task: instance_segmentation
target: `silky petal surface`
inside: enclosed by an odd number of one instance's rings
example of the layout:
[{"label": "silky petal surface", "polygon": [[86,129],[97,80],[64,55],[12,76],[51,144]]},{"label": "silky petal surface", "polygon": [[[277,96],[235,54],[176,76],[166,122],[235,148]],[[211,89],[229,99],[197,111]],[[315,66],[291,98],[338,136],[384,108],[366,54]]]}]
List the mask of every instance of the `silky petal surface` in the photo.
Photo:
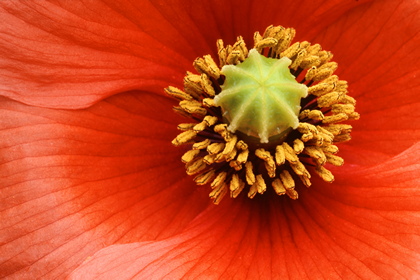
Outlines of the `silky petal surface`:
[{"label": "silky petal surface", "polygon": [[[320,33],[314,40],[320,43],[324,48],[332,51],[334,55],[333,60],[339,63],[337,73],[340,78],[349,82],[349,94],[357,99],[356,109],[361,115],[361,120],[354,122],[348,122],[354,127],[351,141],[339,146],[342,151],[347,150],[346,161],[353,163],[374,164],[401,152],[420,140],[420,122],[416,121],[420,116],[420,100],[418,96],[420,86],[419,73],[420,53],[417,49],[420,42],[420,1],[375,1],[358,7],[335,23],[326,28],[324,33]],[[366,154],[375,155],[367,158]]]},{"label": "silky petal surface", "polygon": [[[72,279],[159,279],[414,279],[420,271],[419,236],[420,231],[418,193],[420,165],[419,144],[379,166],[368,168],[352,168],[341,174],[334,186],[319,182],[317,188],[302,192],[298,202],[280,198],[271,200],[245,203],[225,201],[219,206],[210,206],[182,233],[166,240],[110,246],[100,251],[74,272]],[[362,186],[353,181],[368,180],[371,184]]]},{"label": "silky petal surface", "polygon": [[[0,94],[28,104],[46,107],[63,108],[81,108],[86,107],[101,99],[113,94],[130,90],[152,90],[159,93],[170,82],[181,80],[187,68],[191,68],[191,61],[172,49],[171,42],[180,37],[177,30],[171,29],[169,19],[165,18],[147,1],[138,1],[143,5],[136,10],[137,22],[102,1],[79,1],[75,2],[59,1],[13,1],[0,1],[0,15],[2,23],[0,27]],[[178,48],[182,47],[185,52],[193,52],[186,41],[181,39]],[[131,10],[130,1],[122,1],[121,5]],[[161,22],[157,27],[156,22]]]},{"label": "silky petal surface", "polygon": [[[231,42],[241,33],[251,42],[253,31],[262,30],[270,24],[282,24],[298,27],[314,32],[326,26],[349,9],[360,4],[355,1],[301,1],[300,5],[291,0],[279,2],[272,0],[262,5],[252,1],[245,3],[239,0],[229,2],[216,0],[205,2],[188,0],[168,1],[79,1],[75,2],[59,1],[29,1],[8,0],[0,2],[0,16],[2,20],[0,27],[0,94],[28,104],[53,108],[84,108],[110,95],[129,90],[146,90],[161,94],[161,89],[169,84],[178,84],[186,70],[192,70],[191,63],[197,57],[208,53],[215,54],[215,42],[219,37]],[[282,12],[280,17],[276,7],[281,8]],[[308,7],[300,10],[301,5]]]},{"label": "silky petal surface", "polygon": [[[110,95],[133,89],[144,90],[118,95],[82,111],[46,110],[2,99],[0,187],[1,253],[2,276],[13,278],[64,278],[74,267],[87,260],[73,275],[75,279],[104,278],[219,277],[255,278],[276,277],[296,279],[315,278],[412,278],[418,275],[418,179],[419,132],[418,73],[418,40],[418,2],[408,1],[269,1],[264,3],[236,1],[127,1],[82,1],[68,4],[64,1],[0,1],[1,17],[7,22],[0,27],[0,93],[23,103],[56,108],[84,108]],[[333,170],[337,180],[332,186],[315,179],[310,190],[299,189],[300,198],[296,202],[268,195],[249,201],[243,196],[235,200],[225,199],[220,206],[208,206],[207,188],[197,188],[178,160],[184,150],[170,147],[178,120],[171,111],[172,102],[159,96],[167,85],[182,86],[182,77],[195,57],[208,53],[215,54],[215,42],[219,37],[231,44],[239,34],[251,43],[254,30],[263,31],[268,24],[280,24],[297,28],[297,40],[308,40],[332,51],[340,65],[338,72],[341,78],[349,81],[352,95],[358,98],[357,110],[362,113],[362,120],[354,123],[353,140],[340,146],[340,154],[349,163]]]},{"label": "silky petal surface", "polygon": [[[314,178],[314,186],[309,190],[300,190],[300,197],[297,204],[286,200],[277,201],[271,200],[266,203],[228,201],[217,207],[210,206],[185,232],[169,239],[157,242],[139,243],[112,246],[99,252],[78,269],[72,276],[76,279],[88,275],[93,279],[106,279],[124,271],[127,278],[132,277],[158,279],[201,278],[279,278],[302,279],[317,278],[340,279],[345,278],[384,279],[395,278],[410,279],[419,275],[419,233],[418,196],[417,192],[419,167],[419,126],[413,121],[418,114],[419,105],[415,93],[420,84],[414,78],[418,71],[405,55],[412,50],[418,40],[418,35],[411,26],[416,22],[416,13],[406,13],[412,9],[406,1],[392,2],[378,15],[379,3],[369,3],[338,20],[334,25],[316,38],[323,41],[333,49],[343,48],[341,64],[349,63],[353,68],[341,70],[342,78],[349,80],[350,86],[356,85],[350,93],[358,98],[358,111],[362,113],[362,121],[355,123],[355,131],[362,130],[368,135],[357,143],[350,142],[344,145],[341,154],[344,158],[350,157],[350,163],[340,168],[334,168],[336,183],[329,185]],[[362,42],[350,49],[346,46],[352,42],[357,43],[356,30],[368,38],[373,37],[371,47],[366,50],[371,68],[364,69],[365,65],[352,63],[352,54],[367,48]],[[377,88],[364,86],[381,79],[369,73],[380,73],[374,63],[387,67],[390,80]],[[376,54],[375,49],[386,41],[387,36],[396,36],[401,40],[391,41],[392,47],[381,49],[382,53]],[[403,73],[392,68],[401,58],[405,66]],[[372,20],[377,20],[373,29],[363,27],[372,25]],[[412,60],[418,59],[418,54],[414,53]],[[352,80],[354,72],[360,75]],[[382,163],[371,167],[361,166]],[[361,24],[352,24],[357,19]],[[408,86],[401,88],[404,84],[409,82]]]},{"label": "silky petal surface", "polygon": [[2,155],[0,163],[0,224],[0,277],[10,276],[19,279],[59,279],[99,249],[114,244],[166,238],[181,230],[209,203],[207,193],[195,188],[179,160],[183,152],[173,148],[170,142],[176,133],[175,125],[167,121],[160,112],[171,107],[173,100],[144,93],[135,93],[119,95],[101,102],[89,109],[76,111],[53,110],[31,107],[2,98],[0,102],[0,150]]}]

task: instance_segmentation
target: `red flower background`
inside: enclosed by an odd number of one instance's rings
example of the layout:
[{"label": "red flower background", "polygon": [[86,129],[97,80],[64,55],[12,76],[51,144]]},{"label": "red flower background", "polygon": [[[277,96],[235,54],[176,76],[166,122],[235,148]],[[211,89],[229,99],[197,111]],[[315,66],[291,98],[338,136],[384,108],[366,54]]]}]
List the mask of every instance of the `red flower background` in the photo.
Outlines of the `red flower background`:
[{"label": "red flower background", "polygon": [[[419,1],[399,0],[369,1],[314,0],[250,1],[30,1],[2,0],[0,4],[0,226],[0,276],[12,279],[92,279],[228,278],[246,279],[412,279],[420,276],[420,208],[419,199],[420,171],[419,36]],[[206,187],[197,187],[187,175],[179,159],[184,150],[172,147],[170,141],[177,135],[176,124],[184,120],[173,114],[171,108],[176,102],[163,95],[163,88],[169,85],[182,87],[182,77],[197,56],[216,53],[215,40],[221,37],[227,43],[233,43],[237,35],[242,35],[251,47],[253,31],[262,31],[271,24],[297,28],[297,39],[318,43],[334,53],[334,60],[339,63],[338,76],[348,81],[362,119],[354,123],[353,140],[340,146],[340,154],[347,161],[343,167],[332,169],[337,180],[331,185],[314,178],[312,188],[299,187],[300,198],[296,201],[267,195],[250,200],[242,196],[234,200],[226,197],[218,207],[211,204]]]}]

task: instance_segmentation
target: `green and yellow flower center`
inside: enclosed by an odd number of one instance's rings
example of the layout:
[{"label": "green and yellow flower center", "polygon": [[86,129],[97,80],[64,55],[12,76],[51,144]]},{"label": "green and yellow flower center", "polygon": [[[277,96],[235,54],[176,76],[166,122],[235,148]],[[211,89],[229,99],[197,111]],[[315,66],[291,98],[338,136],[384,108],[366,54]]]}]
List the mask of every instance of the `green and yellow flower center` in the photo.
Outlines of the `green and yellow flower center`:
[{"label": "green and yellow flower center", "polygon": [[199,185],[211,184],[210,196],[217,205],[229,191],[231,197],[235,198],[246,188],[250,198],[265,192],[269,184],[278,195],[286,194],[293,199],[298,199],[298,194],[295,188],[295,179],[300,180],[307,188],[311,185],[309,169],[318,174],[324,181],[333,182],[334,176],[325,167],[326,163],[339,166],[344,163],[343,159],[336,155],[338,151],[337,143],[350,140],[351,126],[340,122],[359,119],[359,114],[355,112],[355,100],[347,94],[347,82],[341,80],[333,74],[337,67],[337,63],[331,62],[332,54],[322,49],[318,44],[312,45],[307,42],[298,42],[290,45],[295,34],[295,29],[278,26],[269,26],[261,36],[257,31],[254,36],[254,47],[249,52],[241,36],[233,45],[224,46],[223,40],[218,40],[219,67],[209,55],[196,59],[193,64],[199,74],[188,73],[184,79],[184,91],[174,87],[167,87],[164,92],[181,101],[173,110],[193,121],[177,125],[182,132],[172,142],[175,146],[190,145],[190,149],[181,158],[186,165],[187,175],[195,175],[194,181]]},{"label": "green and yellow flower center", "polygon": [[256,49],[252,49],[243,63],[236,65],[224,65],[220,73],[226,77],[224,84],[221,86],[222,90],[214,99],[215,105],[221,107],[223,116],[229,124],[227,129],[231,132],[239,131],[249,136],[259,137],[261,143],[269,143],[268,138],[277,135],[283,134],[291,128],[296,129],[299,123],[298,115],[300,110],[300,99],[307,96],[307,87],[303,84],[298,83],[290,72],[288,67],[291,63],[290,59],[286,57],[279,59],[268,58],[258,53]]}]

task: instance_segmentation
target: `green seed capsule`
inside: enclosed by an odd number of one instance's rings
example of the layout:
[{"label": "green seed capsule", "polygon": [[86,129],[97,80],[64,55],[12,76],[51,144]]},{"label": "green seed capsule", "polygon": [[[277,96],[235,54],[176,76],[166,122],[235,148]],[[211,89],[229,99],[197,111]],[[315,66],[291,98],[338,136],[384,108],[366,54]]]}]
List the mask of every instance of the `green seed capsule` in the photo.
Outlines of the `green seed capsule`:
[{"label": "green seed capsule", "polygon": [[231,132],[239,131],[247,135],[259,138],[261,143],[268,143],[270,137],[286,133],[292,129],[296,129],[299,123],[298,115],[300,110],[300,99],[307,96],[307,87],[297,82],[288,67],[291,63],[290,59],[285,57],[278,59],[268,58],[260,54],[253,48],[244,62],[238,65],[226,65],[222,68],[221,72],[226,78],[221,91],[214,99],[216,106],[220,106],[222,110],[223,116],[229,125],[228,128]]}]

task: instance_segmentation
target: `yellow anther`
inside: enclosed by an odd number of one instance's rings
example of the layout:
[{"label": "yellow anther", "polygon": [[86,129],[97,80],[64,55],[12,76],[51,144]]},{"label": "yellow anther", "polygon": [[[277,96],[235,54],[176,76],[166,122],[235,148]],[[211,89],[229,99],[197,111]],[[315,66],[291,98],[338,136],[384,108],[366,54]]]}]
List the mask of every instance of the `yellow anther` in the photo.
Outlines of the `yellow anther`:
[{"label": "yellow anther", "polygon": [[248,197],[252,199],[253,198],[254,198],[258,191],[257,186],[258,185],[254,184],[250,187],[248,194]]},{"label": "yellow anther", "polygon": [[204,98],[202,102],[203,106],[208,107],[215,107],[215,104],[213,99],[211,98]]},{"label": "yellow anther", "polygon": [[293,179],[290,174],[287,170],[283,170],[280,174],[280,178],[283,184],[286,189],[286,190],[291,189],[295,187],[295,184]]},{"label": "yellow anther", "polygon": [[274,181],[273,179],[272,186],[277,195],[284,195],[286,192],[286,190],[282,183],[280,179],[276,178]]},{"label": "yellow anther", "polygon": [[321,60],[320,60],[319,56],[315,55],[309,55],[305,57],[304,57],[301,62],[299,66],[303,69],[308,69],[314,66],[317,66],[321,64]]},{"label": "yellow anther", "polygon": [[295,185],[295,183],[289,172],[286,170],[284,170],[280,175],[281,182],[282,182],[288,196],[293,199],[297,199],[298,198],[298,194],[297,193],[294,189]]},{"label": "yellow anther", "polygon": [[206,123],[208,127],[213,126],[218,120],[218,118],[214,116],[212,116],[208,115],[204,117],[203,122],[205,122]]},{"label": "yellow anther", "polygon": [[[333,135],[346,134],[351,133],[352,129],[352,126],[347,124],[333,124],[329,125],[324,127],[324,128],[331,132]],[[335,131],[330,131],[333,130]],[[335,132],[337,133],[334,133]]]},{"label": "yellow anther", "polygon": [[314,120],[322,120],[324,117],[323,113],[319,110],[303,110],[299,115],[299,119],[302,119],[300,120],[307,118]]},{"label": "yellow anther", "polygon": [[209,195],[210,198],[213,199],[213,203],[216,205],[218,205],[222,199],[226,194],[228,191],[228,189],[227,184],[223,184],[213,190]]},{"label": "yellow anther", "polygon": [[312,177],[310,175],[310,174],[302,163],[300,161],[294,164],[290,164],[290,166],[294,172],[298,175],[307,177],[308,178]]},{"label": "yellow anther", "polygon": [[231,133],[227,128],[227,124],[219,124],[214,127],[214,131],[222,136],[226,142],[230,141],[234,134]]},{"label": "yellow anther", "polygon": [[[245,182],[241,180],[237,174],[236,175],[235,173],[232,177],[231,183],[230,188],[231,186],[231,195],[232,198],[236,198],[241,192],[244,188],[246,184],[245,183]],[[237,175],[235,176],[239,179],[236,180],[236,178],[233,186],[232,185],[232,181],[234,180],[234,176]],[[234,187],[234,190],[232,190],[233,189]]]},{"label": "yellow anther", "polygon": [[335,74],[327,79],[319,83],[309,87],[308,90],[308,94],[314,95],[317,96],[321,96],[330,92],[334,90],[336,85],[335,84],[337,81],[337,77]]},{"label": "yellow anther", "polygon": [[206,164],[203,159],[204,158],[198,158],[186,164],[186,173],[189,175],[193,175],[204,170],[206,168]]},{"label": "yellow anther", "polygon": [[234,148],[231,152],[225,155],[225,159],[227,163],[228,162],[234,159],[237,153],[238,152],[236,148]]},{"label": "yellow anther", "polygon": [[237,162],[243,164],[247,161],[249,154],[249,150],[247,149],[242,151],[238,154],[237,158]]},{"label": "yellow anther", "polygon": [[217,156],[217,154],[209,154],[205,156],[204,157],[203,159],[204,161],[207,165],[210,165],[214,163]]},{"label": "yellow anther", "polygon": [[211,142],[211,140],[210,139],[206,139],[200,142],[197,142],[193,144],[192,149],[200,150],[201,149],[206,149],[207,147]]},{"label": "yellow anther", "polygon": [[188,118],[192,118],[192,115],[188,113],[182,108],[178,106],[175,106],[172,108],[174,112],[184,117]]},{"label": "yellow anther", "polygon": [[187,163],[192,161],[200,152],[200,150],[190,150],[185,153],[184,154],[181,158],[182,162]]},{"label": "yellow anther", "polygon": [[275,37],[277,38],[279,42],[273,49],[275,53],[280,53],[287,49],[295,36],[296,32],[295,29],[291,28],[287,28],[283,30]]},{"label": "yellow anther", "polygon": [[289,47],[284,51],[281,53],[281,57],[288,57],[290,59],[294,57],[300,51],[301,47],[301,42],[297,42],[295,43]]},{"label": "yellow anther", "polygon": [[325,144],[332,144],[334,137],[331,133],[325,133],[321,132],[317,135],[318,136],[313,138],[320,138],[321,141],[320,142],[318,145],[319,146],[321,146]]},{"label": "yellow anther", "polygon": [[293,149],[285,142],[283,142],[282,147],[283,145],[285,155],[285,159],[289,162],[293,164],[293,163],[297,163],[299,161],[298,157],[295,153]]},{"label": "yellow anther", "polygon": [[228,55],[226,60],[227,64],[237,65],[240,60],[241,56],[243,56],[243,54],[238,50],[234,50]]},{"label": "yellow anther", "polygon": [[221,185],[224,184],[225,180],[227,176],[227,172],[223,171],[224,172],[219,172],[214,180],[212,181],[211,186],[213,189],[216,188]]},{"label": "yellow anther", "polygon": [[324,118],[322,122],[325,124],[328,124],[340,122],[347,120],[348,118],[347,114],[343,113],[340,113],[336,115],[327,116]]},{"label": "yellow anther", "polygon": [[318,166],[315,168],[315,172],[325,181],[330,183],[334,181],[334,177],[331,172],[324,167],[322,166]]},{"label": "yellow anther", "polygon": [[239,150],[243,151],[248,149],[248,145],[242,140],[239,140],[236,145],[236,148]]},{"label": "yellow anther", "polygon": [[184,78],[184,86],[185,92],[191,95],[194,99],[198,100],[200,99],[200,95],[203,93],[203,89],[200,83],[201,79],[200,75],[196,75],[189,72],[187,72],[187,74]]},{"label": "yellow anther", "polygon": [[276,167],[273,156],[267,151],[261,148],[255,151],[255,155],[261,159],[265,162],[265,166],[267,170],[269,177],[275,177],[275,173]]},{"label": "yellow anther", "polygon": [[317,73],[312,78],[313,81],[321,81],[331,76],[338,67],[338,64],[335,62],[329,62],[322,65],[317,69]]},{"label": "yellow anther", "polygon": [[356,104],[356,100],[354,98],[347,95],[342,95],[339,100],[339,102],[346,104],[352,104],[354,107]]},{"label": "yellow anther", "polygon": [[245,41],[244,41],[242,36],[239,36],[237,39],[237,41],[232,48],[241,50],[241,51],[244,56],[243,60],[244,58],[248,56],[248,48],[246,46]]},{"label": "yellow anther", "polygon": [[226,48],[224,47],[224,43],[222,39],[218,39],[216,43],[218,52],[219,59],[220,65],[220,67],[223,67],[226,63]]},{"label": "yellow anther", "polygon": [[203,122],[196,124],[193,128],[194,131],[199,132],[204,130],[205,128],[206,130],[207,125],[204,121]]},{"label": "yellow anther", "polygon": [[315,66],[311,66],[313,67],[309,68],[305,76],[305,80],[312,80],[313,77],[317,74],[318,70],[319,69]]},{"label": "yellow anther", "polygon": [[304,50],[300,50],[297,54],[291,65],[289,66],[290,68],[295,70],[299,67],[301,63],[307,55],[307,54],[306,50],[302,49]]},{"label": "yellow anther", "polygon": [[333,113],[334,114],[344,113],[348,115],[354,112],[355,108],[354,105],[350,104],[333,104],[332,106],[332,110],[331,110]]},{"label": "yellow anther", "polygon": [[267,38],[270,37],[275,38],[279,38],[281,37],[283,33],[282,33],[285,29],[284,27],[280,26],[269,25],[265,30],[263,34],[263,38]]},{"label": "yellow anther", "polygon": [[306,134],[308,133],[317,134],[318,132],[317,128],[313,125],[308,123],[299,123],[297,130],[301,133]]},{"label": "yellow anther", "polygon": [[299,139],[295,139],[293,143],[293,149],[296,154],[300,154],[303,150],[305,146],[304,142]]},{"label": "yellow anther", "polygon": [[188,143],[190,141],[196,137],[197,134],[198,133],[192,130],[188,130],[188,131],[183,132],[176,137],[172,142],[173,145],[177,146]]},{"label": "yellow anther", "polygon": [[225,145],[225,143],[213,143],[207,146],[207,150],[210,155],[219,153],[220,152],[224,149]]},{"label": "yellow anther", "polygon": [[255,32],[253,37],[254,41],[254,46],[258,44],[263,38],[258,31],[256,32]]},{"label": "yellow anther", "polygon": [[323,137],[327,137],[332,139],[334,136],[334,134],[330,132],[330,131],[326,129],[322,126],[317,126],[318,131],[326,136]]},{"label": "yellow anther", "polygon": [[298,175],[298,176],[301,180],[303,184],[307,187],[310,187],[311,185],[311,183],[310,178],[306,177],[307,176]]},{"label": "yellow anther", "polygon": [[182,123],[178,125],[177,128],[178,130],[185,131],[193,129],[193,127],[197,125],[196,123]]},{"label": "yellow anther", "polygon": [[237,137],[235,134],[226,144],[224,149],[222,153],[225,155],[226,155],[232,152],[235,147],[235,146],[237,142]]},{"label": "yellow anther", "polygon": [[229,162],[229,166],[233,168],[237,171],[241,170],[242,168],[242,164],[237,160],[233,160]]},{"label": "yellow anther", "polygon": [[324,135],[320,133],[317,133],[319,134],[313,136],[313,138],[309,141],[307,141],[308,146],[309,145],[322,146],[324,143]]},{"label": "yellow anther", "polygon": [[330,61],[333,58],[333,54],[331,52],[327,51],[320,51],[319,53],[320,63],[321,65],[326,63]]},{"label": "yellow anther", "polygon": [[196,184],[200,185],[204,185],[208,183],[212,180],[214,179],[215,175],[215,171],[214,169],[210,169],[198,175],[193,179],[196,183]]},{"label": "yellow anther", "polygon": [[294,200],[298,199],[298,194],[296,190],[294,189],[289,189],[291,190],[286,190],[287,194],[290,198]]},{"label": "yellow anther", "polygon": [[240,187],[240,179],[238,174],[233,174],[231,179],[229,188],[232,192],[236,190]]},{"label": "yellow anther", "polygon": [[321,147],[312,146],[308,146],[304,148],[304,153],[308,155],[315,160],[318,165],[322,165],[325,164],[326,160],[326,157]]},{"label": "yellow anther", "polygon": [[179,104],[185,111],[191,114],[196,114],[201,116],[205,116],[207,114],[207,110],[204,108],[203,108],[201,103],[194,100],[190,101],[184,100],[185,101],[181,101]]},{"label": "yellow anther", "polygon": [[212,85],[212,83],[209,78],[206,74],[201,74],[200,78],[201,86],[206,94],[211,97],[215,96],[215,91]]},{"label": "yellow anther", "polygon": [[248,185],[253,185],[255,182],[255,176],[253,172],[253,166],[252,162],[248,161],[245,165],[246,171],[246,180]]},{"label": "yellow anther", "polygon": [[334,137],[334,142],[345,142],[351,140],[351,136],[348,134],[341,134]]},{"label": "yellow anther", "polygon": [[285,161],[285,153],[284,149],[282,145],[278,145],[277,147],[276,145],[275,156],[275,160],[277,165],[282,165]]},{"label": "yellow anther", "polygon": [[348,114],[348,119],[351,120],[358,120],[360,118],[360,114],[356,112],[352,112]]},{"label": "yellow anther", "polygon": [[327,162],[336,166],[341,166],[345,163],[344,162],[343,158],[340,157],[332,154],[328,154],[327,152],[326,156]]},{"label": "yellow anther", "polygon": [[335,90],[341,92],[347,92],[348,85],[347,81],[341,80],[337,80],[335,87]]},{"label": "yellow anther", "polygon": [[254,184],[255,184],[257,188],[257,192],[261,194],[263,194],[266,190],[266,185],[264,180],[261,174],[260,174],[256,176],[256,180]]},{"label": "yellow anther", "polygon": [[334,154],[338,152],[338,147],[334,145],[328,145],[320,147],[324,152],[325,153],[329,153]]},{"label": "yellow anther", "polygon": [[274,38],[269,37],[261,40],[255,45],[255,49],[259,52],[261,52],[262,49],[268,47],[274,47],[278,42],[278,40]]},{"label": "yellow anther", "polygon": [[179,100],[193,100],[193,98],[192,96],[177,88],[172,86],[168,86],[170,87],[164,89],[165,93],[172,97],[173,97]]},{"label": "yellow anther", "polygon": [[341,96],[341,93],[334,91],[335,92],[331,92],[322,96],[317,99],[318,106],[322,108],[327,107],[329,107],[338,102]]},{"label": "yellow anther", "polygon": [[306,133],[301,136],[301,140],[304,142],[307,142],[313,138],[314,136],[313,134],[309,132],[310,133]]},{"label": "yellow anther", "polygon": [[217,80],[220,76],[220,70],[213,60],[210,55],[205,55],[204,58],[198,58],[194,61],[193,65],[196,70],[200,73],[202,74],[206,74],[211,77]]},{"label": "yellow anther", "polygon": [[318,55],[322,48],[320,45],[321,44],[315,44],[313,45],[309,45],[307,48],[308,53],[314,55]]}]

